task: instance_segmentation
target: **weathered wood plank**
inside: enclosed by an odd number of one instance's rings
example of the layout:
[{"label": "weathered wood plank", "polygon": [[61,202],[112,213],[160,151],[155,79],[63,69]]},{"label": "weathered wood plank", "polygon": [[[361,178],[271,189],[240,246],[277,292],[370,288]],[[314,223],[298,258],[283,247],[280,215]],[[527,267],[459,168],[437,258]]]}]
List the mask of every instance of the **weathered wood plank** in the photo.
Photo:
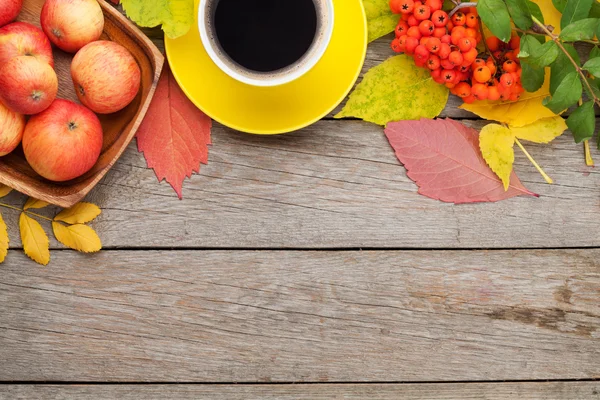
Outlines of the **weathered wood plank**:
[{"label": "weathered wood plank", "polygon": [[0,386],[0,398],[15,400],[77,399],[110,400],[114,399],[127,400],[199,399],[204,400],[218,399],[239,400],[293,400],[358,399],[382,400],[401,399],[424,400],[514,400],[589,400],[600,399],[600,382],[527,382],[525,383],[479,383],[407,384],[305,384],[283,385],[123,385],[14,385]]},{"label": "weathered wood plank", "polygon": [[26,262],[23,253],[11,251],[0,275],[0,361],[0,381],[251,382],[384,382],[575,379],[600,378],[600,250],[530,251],[377,251],[373,252],[207,251],[107,251],[88,257],[68,251],[54,251],[52,267],[40,269]]},{"label": "weathered wood plank", "polygon": [[[575,145],[568,133],[550,145],[525,145],[556,183],[548,186],[522,153],[516,148],[516,171],[529,189],[541,194],[542,198],[517,198],[498,203],[455,206],[428,199],[417,194],[417,187],[407,176],[379,127],[358,121],[323,121],[297,133],[273,137],[246,135],[219,126],[215,126],[209,164],[184,185],[184,200],[180,202],[168,184],[159,184],[152,170],[148,170],[143,156],[132,146],[87,199],[103,207],[103,214],[95,224],[106,248],[125,247],[330,248],[495,248],[600,246],[600,227],[597,223],[599,208],[600,175],[597,170],[585,167],[581,146]],[[17,217],[10,209],[4,212],[11,236],[11,245],[19,247]],[[24,199],[15,194],[7,199],[15,205]],[[481,127],[483,122],[469,121],[472,126]]]}]

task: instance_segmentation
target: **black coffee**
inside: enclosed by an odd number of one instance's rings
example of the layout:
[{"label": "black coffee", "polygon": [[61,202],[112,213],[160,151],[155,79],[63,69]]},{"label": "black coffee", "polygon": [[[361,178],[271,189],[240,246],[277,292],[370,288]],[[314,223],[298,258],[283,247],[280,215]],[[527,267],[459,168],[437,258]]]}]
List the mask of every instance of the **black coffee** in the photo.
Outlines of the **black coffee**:
[{"label": "black coffee", "polygon": [[313,0],[218,0],[214,18],[214,27],[217,39],[225,53],[235,62],[246,69],[258,72],[271,72],[284,68],[297,62],[309,49],[316,35],[318,19],[316,9]]}]

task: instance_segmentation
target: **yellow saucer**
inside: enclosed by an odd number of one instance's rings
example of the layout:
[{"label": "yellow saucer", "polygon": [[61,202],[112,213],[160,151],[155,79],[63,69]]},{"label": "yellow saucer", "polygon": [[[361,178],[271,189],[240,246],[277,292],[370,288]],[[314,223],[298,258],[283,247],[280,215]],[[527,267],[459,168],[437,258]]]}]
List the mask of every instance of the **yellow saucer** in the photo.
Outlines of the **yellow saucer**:
[{"label": "yellow saucer", "polygon": [[[209,116],[220,123],[240,131],[259,134],[275,134],[293,131],[312,124],[327,115],[346,97],[359,75],[365,58],[367,45],[367,31],[365,15],[361,0],[334,0],[335,22],[333,34],[330,44],[323,57],[313,69],[297,80],[288,84],[274,87],[255,87],[238,82],[220,70],[205,51],[200,38],[196,22],[188,34],[175,40],[165,38],[166,52],[172,70],[176,80],[193,103]],[[195,7],[197,11],[199,0],[195,0]]]}]

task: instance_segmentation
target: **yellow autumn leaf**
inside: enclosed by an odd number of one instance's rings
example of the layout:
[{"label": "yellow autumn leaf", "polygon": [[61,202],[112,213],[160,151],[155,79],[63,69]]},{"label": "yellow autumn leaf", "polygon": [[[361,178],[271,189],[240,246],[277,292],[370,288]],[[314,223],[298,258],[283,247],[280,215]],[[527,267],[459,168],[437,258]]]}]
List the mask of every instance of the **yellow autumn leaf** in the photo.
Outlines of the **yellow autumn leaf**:
[{"label": "yellow autumn leaf", "polygon": [[194,21],[194,0],[121,0],[121,3],[128,17],[138,25],[144,27],[154,27],[162,24],[162,29],[169,38],[174,39],[184,35],[189,31]]},{"label": "yellow autumn leaf", "polygon": [[434,118],[443,110],[447,102],[449,92],[446,87],[433,81],[428,70],[416,66],[413,59],[406,55],[399,55],[390,58],[379,65],[370,69],[365,75],[362,81],[350,96],[342,111],[334,118],[355,117],[380,125],[385,125],[389,122],[404,120],[418,120],[422,118]]},{"label": "yellow autumn leaf", "polygon": [[44,201],[32,198],[28,198],[24,206],[24,210],[33,209],[40,209],[45,207],[49,205],[50,204]]},{"label": "yellow autumn leaf", "polygon": [[538,91],[531,93],[525,91],[519,100],[512,102],[497,102],[481,101],[470,104],[464,103],[460,108],[470,111],[487,120],[492,120],[504,123],[513,127],[521,127],[532,124],[540,119],[554,117],[557,115],[542,104],[543,99],[550,95],[549,84],[549,70],[546,74],[546,79],[542,87]]},{"label": "yellow autumn leaf", "polygon": [[483,157],[491,168],[502,181],[505,190],[509,190],[510,178],[513,167],[514,159],[514,152],[513,148],[514,142],[514,136],[510,129],[500,125],[494,124],[488,124],[481,130],[479,140],[480,147]]},{"label": "yellow autumn leaf", "polygon": [[3,219],[1,213],[0,216],[0,263],[4,262],[5,259],[8,253],[9,243],[9,238],[8,234],[7,227]]},{"label": "yellow autumn leaf", "polygon": [[54,217],[54,221],[61,221],[70,224],[82,224],[90,222],[96,218],[96,217],[102,213],[99,207],[92,203],[80,202],[69,208],[62,211]]},{"label": "yellow autumn leaf", "polygon": [[550,142],[562,134],[567,128],[565,120],[559,116],[555,116],[557,117],[545,118],[528,125],[521,127],[514,127],[510,126],[510,129],[515,136],[520,139],[532,142],[545,144]]},{"label": "yellow autumn leaf", "polygon": [[392,13],[389,4],[389,0],[363,0],[363,5],[367,19],[368,29],[368,41],[370,42],[393,31],[398,23],[400,16]]},{"label": "yellow autumn leaf", "polygon": [[23,213],[21,213],[19,221],[22,242],[25,254],[36,262],[43,265],[47,265],[50,261],[49,242],[48,238],[41,225],[35,220]]},{"label": "yellow autumn leaf", "polygon": [[5,185],[0,184],[0,198],[4,197],[10,193],[13,189]]},{"label": "yellow autumn leaf", "polygon": [[54,221],[52,223],[54,234],[57,240],[69,248],[82,252],[88,253],[97,252],[102,248],[101,240],[93,229],[88,226],[80,224],[66,226]]}]

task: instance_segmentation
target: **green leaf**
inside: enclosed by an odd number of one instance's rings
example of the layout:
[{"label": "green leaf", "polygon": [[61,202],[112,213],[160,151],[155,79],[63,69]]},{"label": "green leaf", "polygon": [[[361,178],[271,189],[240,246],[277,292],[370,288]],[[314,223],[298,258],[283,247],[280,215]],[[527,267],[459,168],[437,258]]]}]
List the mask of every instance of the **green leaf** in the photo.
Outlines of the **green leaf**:
[{"label": "green leaf", "polygon": [[584,103],[573,112],[567,119],[566,124],[573,134],[576,143],[580,143],[585,140],[592,138],[595,130],[595,124],[594,101],[589,101]]},{"label": "green leaf", "polygon": [[538,69],[533,67],[526,63],[521,64],[522,69],[521,74],[521,82],[524,89],[529,92],[534,92],[540,89],[544,83],[545,77],[545,69],[542,68]]},{"label": "green leaf", "polygon": [[599,3],[596,1],[595,0],[592,4],[592,6],[589,15],[590,18],[600,18],[600,3]]},{"label": "green leaf", "polygon": [[511,35],[511,31],[510,16],[505,2],[501,0],[480,0],[477,6],[477,10],[482,21],[489,29],[491,32],[501,40],[505,42],[509,42]]},{"label": "green leaf", "polygon": [[590,72],[590,73],[596,77],[600,77],[600,57],[595,57],[597,58],[592,58],[585,63],[583,67],[583,69]]},{"label": "green leaf", "polygon": [[555,8],[561,13],[563,13],[566,6],[567,0],[552,0],[552,2]]},{"label": "green leaf", "polygon": [[518,58],[523,60],[529,57],[537,52],[541,48],[541,44],[536,39],[533,35],[522,35],[520,43],[520,51],[518,55]]},{"label": "green leaf", "polygon": [[447,88],[434,82],[427,70],[416,67],[412,58],[406,55],[398,55],[390,58],[367,72],[362,81],[350,96],[344,108],[335,118],[355,117],[384,126],[389,122],[403,120],[417,120],[421,118],[434,118],[443,110],[447,102],[449,92]]},{"label": "green leaf", "polygon": [[588,40],[593,38],[595,34],[596,29],[598,25],[599,20],[595,18],[586,18],[573,23],[564,28],[561,32],[559,36],[563,41],[569,41]]},{"label": "green leaf", "polygon": [[582,85],[578,72],[570,72],[562,81],[551,98],[545,98],[542,104],[557,114],[561,113],[577,102],[581,98],[582,92]]},{"label": "green leaf", "polygon": [[528,30],[532,26],[533,22],[531,17],[531,13],[528,6],[527,1],[529,0],[506,0],[506,4],[510,15],[512,18],[515,25],[519,28],[524,30]]},{"label": "green leaf", "polygon": [[398,23],[400,16],[392,13],[389,4],[389,0],[363,0],[363,4],[367,18],[368,30],[368,38],[369,42],[381,37],[393,31]]},{"label": "green leaf", "polygon": [[566,4],[562,12],[563,14],[561,20],[561,29],[563,29],[572,23],[588,17],[592,4],[596,0],[567,0]]},{"label": "green leaf", "polygon": [[559,54],[560,50],[554,41],[548,41],[543,44],[533,51],[533,52],[529,57],[525,58],[526,63],[528,63],[532,66],[536,68],[541,68],[549,65],[555,61]]},{"label": "green leaf", "polygon": [[[564,80],[565,76],[572,72],[576,71],[575,67],[566,55],[561,51],[555,61],[551,66],[550,85],[550,93],[554,94],[560,83]],[[569,44],[564,44],[563,46],[578,65],[580,64],[579,56],[577,52],[573,46]]]},{"label": "green leaf", "polygon": [[121,3],[128,17],[138,25],[144,27],[154,27],[162,24],[162,29],[168,37],[173,39],[185,35],[190,29],[195,20],[194,15],[194,0],[122,0]]},{"label": "green leaf", "polygon": [[530,15],[534,17],[541,22],[544,23],[544,17],[539,5],[534,2],[530,0],[526,0]]},{"label": "green leaf", "polygon": [[589,55],[589,59],[596,58],[596,57],[600,57],[600,48],[594,46],[591,51]]}]

